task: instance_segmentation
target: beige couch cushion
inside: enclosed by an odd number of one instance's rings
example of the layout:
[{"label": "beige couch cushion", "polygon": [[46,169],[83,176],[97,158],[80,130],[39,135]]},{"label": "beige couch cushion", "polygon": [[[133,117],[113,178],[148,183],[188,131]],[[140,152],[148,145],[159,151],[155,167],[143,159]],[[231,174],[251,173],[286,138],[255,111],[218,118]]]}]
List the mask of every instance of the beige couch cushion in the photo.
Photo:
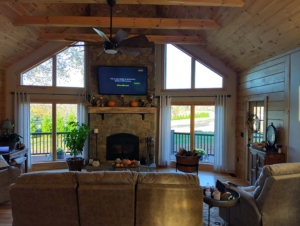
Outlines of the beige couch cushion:
[{"label": "beige couch cushion", "polygon": [[6,202],[10,200],[9,193],[9,186],[13,183],[14,183],[16,179],[21,173],[20,169],[17,167],[11,166],[6,169],[0,169],[0,203]]},{"label": "beige couch cushion", "polygon": [[271,176],[276,176],[287,175],[296,174],[300,173],[300,163],[283,163],[285,164],[280,164],[268,165],[264,166],[262,171],[258,179],[255,184],[256,188],[253,193],[253,194],[256,200],[260,194],[262,189],[267,178]]},{"label": "beige couch cushion", "polygon": [[66,226],[64,225],[73,226],[79,226],[77,199],[77,191],[76,193],[77,185],[76,174],[71,172],[66,173],[33,173],[23,174],[17,178],[16,183],[10,186],[9,189],[11,200],[11,204],[13,219],[13,226],[20,226],[29,225],[32,226]]},{"label": "beige couch cushion", "polygon": [[100,226],[133,226],[135,217],[135,189],[137,177],[137,173],[128,171],[118,172],[102,171],[104,172],[82,173],[78,173],[78,181],[79,185],[78,190],[78,197],[81,226],[88,226],[95,225],[95,221]]},{"label": "beige couch cushion", "polygon": [[197,175],[185,174],[180,174],[176,173],[172,174],[158,173],[139,173],[136,194],[136,226],[150,226],[148,225],[162,226],[173,225],[171,226],[193,225],[201,226],[203,219],[202,215],[203,213],[203,191],[199,184],[199,179]]}]

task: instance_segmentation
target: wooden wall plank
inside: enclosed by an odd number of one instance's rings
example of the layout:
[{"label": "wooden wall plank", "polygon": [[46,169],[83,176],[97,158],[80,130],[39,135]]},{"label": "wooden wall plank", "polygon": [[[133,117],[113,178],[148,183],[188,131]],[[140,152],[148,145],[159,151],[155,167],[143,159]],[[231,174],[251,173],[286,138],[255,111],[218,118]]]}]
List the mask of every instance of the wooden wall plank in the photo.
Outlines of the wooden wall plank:
[{"label": "wooden wall plank", "polygon": [[2,123],[5,119],[5,105],[6,107],[5,102],[5,71],[2,69],[0,69],[0,88],[1,92],[0,97],[0,122],[2,126]]},{"label": "wooden wall plank", "polygon": [[[245,135],[243,140],[240,135],[241,132],[245,134],[248,132],[244,124],[245,117],[246,101],[257,99],[261,99],[267,96],[268,97],[266,121],[268,126],[272,122],[276,128],[278,135],[278,142],[284,145],[287,141],[287,136],[286,131],[288,130],[286,120],[286,102],[288,102],[286,93],[286,89],[288,81],[288,73],[289,68],[287,63],[289,58],[285,57],[279,57],[278,59],[274,59],[258,65],[248,70],[242,72],[238,74],[238,88],[237,95],[238,97],[237,102],[236,125],[236,147],[238,147],[236,151],[237,155],[236,174],[242,176],[242,178],[247,179],[245,174],[247,163],[246,165],[247,158],[246,137]],[[239,146],[244,145],[244,148]]]},{"label": "wooden wall plank", "polygon": [[284,63],[280,63],[269,67],[266,65],[267,67],[258,71],[251,73],[250,73],[246,75],[241,77],[239,81],[242,83],[253,80],[258,79],[262,77],[266,77],[277,73],[281,73],[283,72],[285,67]]}]

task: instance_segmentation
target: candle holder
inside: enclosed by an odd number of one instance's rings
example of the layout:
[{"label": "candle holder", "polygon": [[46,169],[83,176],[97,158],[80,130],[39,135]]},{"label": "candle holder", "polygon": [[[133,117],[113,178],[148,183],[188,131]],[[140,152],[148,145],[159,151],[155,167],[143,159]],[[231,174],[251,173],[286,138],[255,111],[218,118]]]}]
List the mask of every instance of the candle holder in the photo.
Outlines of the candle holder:
[{"label": "candle holder", "polygon": [[98,128],[96,128],[94,129],[94,133],[96,136],[96,159],[95,157],[92,163],[92,166],[95,167],[99,167],[100,165],[100,159],[98,157],[98,143],[97,145],[98,137],[97,139],[98,135]]},{"label": "candle holder", "polygon": [[121,106],[124,106],[124,95],[122,94],[120,95],[121,101]]}]

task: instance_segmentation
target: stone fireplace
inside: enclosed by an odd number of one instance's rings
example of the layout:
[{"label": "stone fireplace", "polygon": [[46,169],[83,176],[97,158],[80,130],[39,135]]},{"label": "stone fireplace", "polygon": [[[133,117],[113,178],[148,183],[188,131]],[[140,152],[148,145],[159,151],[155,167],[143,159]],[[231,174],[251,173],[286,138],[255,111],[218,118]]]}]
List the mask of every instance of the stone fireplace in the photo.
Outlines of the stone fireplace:
[{"label": "stone fireplace", "polygon": [[[98,134],[91,134],[90,139],[89,154],[89,158],[94,158],[97,156],[101,162],[112,161],[118,158],[126,158],[140,160],[147,155],[147,145],[146,138],[150,136],[155,138],[156,134],[155,126],[156,118],[156,108],[147,109],[145,110],[152,111],[143,115],[136,113],[115,113],[115,109],[134,109],[127,107],[122,107],[118,108],[114,107],[110,108],[108,107],[90,107],[89,110],[94,112],[89,115],[89,124],[92,131],[96,128],[98,129]],[[101,110],[106,111],[104,115],[93,111],[101,111]],[[155,154],[155,148],[154,145],[151,149],[153,154]],[[112,108],[113,113],[106,112]]]},{"label": "stone fireplace", "polygon": [[[148,87],[148,93],[155,95],[155,46],[151,52],[143,52],[139,55],[135,57],[125,53],[121,54],[98,54],[104,49],[100,46],[91,46],[88,50],[88,65],[87,63],[89,77],[88,81],[87,91],[90,95],[94,95],[97,101],[101,97],[105,106],[101,107],[88,107],[96,110],[89,113],[89,125],[92,132],[96,127],[99,132],[97,136],[91,132],[89,140],[89,158],[96,158],[96,155],[103,163],[107,158],[107,138],[113,135],[122,133],[131,134],[139,138],[138,145],[138,155],[139,160],[147,154],[146,137],[156,137],[157,114],[153,111],[144,112],[145,107],[130,107],[130,101],[136,101],[138,102],[143,101],[147,102],[147,95],[141,95],[137,96],[133,95],[126,95],[122,97],[119,95],[100,95],[98,87],[98,80],[97,67],[102,65],[103,66],[143,66],[147,67],[148,75],[147,83]],[[145,13],[153,13],[157,9],[153,7],[139,5],[138,8],[142,7],[145,10],[136,10],[132,9],[132,15],[136,15],[138,12],[142,12],[140,16]],[[106,10],[100,5],[99,7],[95,8],[97,4],[93,4],[90,14],[96,16],[98,10]],[[113,100],[115,103],[115,107],[108,107],[107,101]],[[152,110],[156,110],[157,104],[154,98]],[[155,154],[155,146],[151,149],[153,154]],[[115,7],[123,7],[121,4]],[[108,156],[109,159],[114,158]],[[114,160],[106,160],[110,161]]]},{"label": "stone fireplace", "polygon": [[125,159],[134,159],[138,160],[139,158],[139,137],[132,134],[126,133],[117,133],[119,134],[114,134],[107,137],[106,140],[106,160],[115,160],[116,158]]}]

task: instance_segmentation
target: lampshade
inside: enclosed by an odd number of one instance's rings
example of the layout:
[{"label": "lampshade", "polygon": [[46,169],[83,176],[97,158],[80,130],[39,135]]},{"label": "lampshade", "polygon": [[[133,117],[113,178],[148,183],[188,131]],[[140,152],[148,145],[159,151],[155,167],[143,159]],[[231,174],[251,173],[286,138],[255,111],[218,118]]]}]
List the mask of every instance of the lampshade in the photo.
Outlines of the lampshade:
[{"label": "lampshade", "polygon": [[11,121],[8,119],[6,119],[3,124],[2,127],[3,128],[7,129],[11,129],[12,125]]}]

